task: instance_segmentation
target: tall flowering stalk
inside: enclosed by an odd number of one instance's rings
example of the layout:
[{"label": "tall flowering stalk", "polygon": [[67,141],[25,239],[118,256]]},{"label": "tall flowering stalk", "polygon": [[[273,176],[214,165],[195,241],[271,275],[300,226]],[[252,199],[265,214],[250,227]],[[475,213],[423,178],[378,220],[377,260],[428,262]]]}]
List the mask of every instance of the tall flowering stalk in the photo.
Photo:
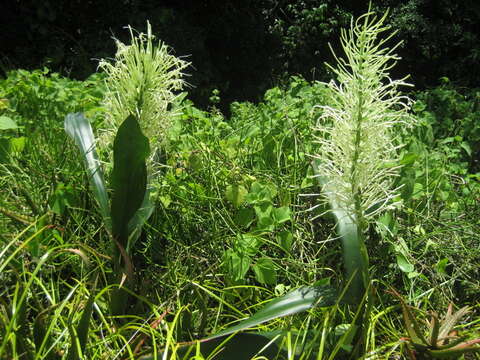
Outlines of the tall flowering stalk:
[{"label": "tall flowering stalk", "polygon": [[344,262],[347,280],[351,280],[350,291],[352,296],[358,300],[362,295],[369,281],[368,268],[368,258],[364,235],[369,223],[380,213],[399,204],[395,201],[398,191],[393,185],[399,169],[397,154],[400,146],[396,138],[395,129],[402,125],[410,125],[411,119],[407,113],[411,102],[409,98],[400,94],[397,87],[410,85],[403,80],[391,80],[388,72],[399,58],[393,53],[400,43],[389,49],[385,44],[394,34],[381,38],[380,35],[389,29],[385,24],[386,14],[378,20],[372,13],[367,13],[351,23],[350,30],[341,30],[341,44],[345,54],[344,59],[334,55],[337,62],[337,67],[327,66],[337,75],[337,82],[331,81],[328,85],[331,91],[331,100],[329,106],[321,106],[323,113],[315,127],[319,149],[314,158],[315,173],[323,187],[323,194],[338,222],[338,231],[342,241]]},{"label": "tall flowering stalk", "polygon": [[[114,63],[106,60],[100,60],[99,67],[107,73],[106,84],[107,91],[104,98],[104,104],[106,112],[107,135],[111,129],[115,131],[126,118],[131,114],[138,118],[142,131],[148,138],[153,150],[159,146],[163,140],[165,131],[169,126],[172,115],[168,108],[177,96],[175,92],[181,90],[185,85],[183,78],[185,68],[189,66],[189,63],[171,54],[170,48],[161,41],[155,42],[150,23],[147,21],[147,34],[141,33],[135,36],[132,27],[128,27],[131,37],[131,44],[127,45],[115,39],[117,50]],[[151,151],[153,157],[156,151]]]}]

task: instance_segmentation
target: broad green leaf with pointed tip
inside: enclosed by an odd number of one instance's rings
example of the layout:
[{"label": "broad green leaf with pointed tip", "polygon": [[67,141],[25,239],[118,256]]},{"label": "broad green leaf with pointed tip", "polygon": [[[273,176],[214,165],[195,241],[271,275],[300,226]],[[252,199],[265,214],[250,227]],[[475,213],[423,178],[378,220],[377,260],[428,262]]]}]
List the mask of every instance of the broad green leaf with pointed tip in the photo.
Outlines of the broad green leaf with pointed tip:
[{"label": "broad green leaf with pointed tip", "polygon": [[238,324],[230,327],[208,338],[212,339],[227,335],[253,327],[271,320],[305,311],[313,307],[324,307],[334,305],[338,299],[338,294],[336,288],[328,286],[305,286],[292,291],[281,297],[275,299],[270,302],[264,307],[250,317],[242,321]]},{"label": "broad green leaf with pointed tip", "polygon": [[396,256],[397,264],[402,272],[409,273],[413,272],[414,271],[414,267],[406,258],[402,253],[397,253]]},{"label": "broad green leaf with pointed tip", "polygon": [[18,126],[14,120],[6,116],[0,116],[0,130],[7,130],[14,129],[18,128]]},{"label": "broad green leaf with pointed tip", "polygon": [[259,283],[263,284],[272,285],[276,284],[277,279],[276,276],[276,271],[275,266],[273,262],[270,258],[259,258],[253,266],[253,270],[256,278]]},{"label": "broad green leaf with pointed tip", "polygon": [[113,192],[111,204],[112,228],[112,234],[122,247],[126,247],[128,240],[129,223],[141,206],[144,200],[147,187],[147,175],[146,160],[150,152],[148,138],[143,135],[138,122],[134,115],[129,115],[120,126],[115,137],[113,149],[114,153],[114,165],[111,178],[111,185]]},{"label": "broad green leaf with pointed tip", "polygon": [[283,231],[277,234],[277,240],[282,249],[288,253],[292,250],[291,249],[293,242],[293,236],[291,232],[289,231]]},{"label": "broad green leaf with pointed tip", "polygon": [[111,226],[110,209],[107,192],[104,181],[103,175],[95,148],[95,141],[92,129],[90,124],[86,117],[81,113],[70,113],[65,118],[64,125],[66,133],[74,140],[78,148],[79,148],[86,163],[89,180],[95,198],[99,204],[100,212],[104,220],[106,226],[109,231],[112,231]]},{"label": "broad green leaf with pointed tip", "polygon": [[242,281],[245,277],[245,276],[249,269],[252,259],[246,254],[240,254],[235,251],[229,248],[224,254],[224,264],[226,271],[234,282]]},{"label": "broad green leaf with pointed tip", "polygon": [[276,223],[281,224],[290,220],[291,220],[291,211],[289,207],[288,206],[284,206],[282,207],[273,209],[273,216],[276,222]]}]

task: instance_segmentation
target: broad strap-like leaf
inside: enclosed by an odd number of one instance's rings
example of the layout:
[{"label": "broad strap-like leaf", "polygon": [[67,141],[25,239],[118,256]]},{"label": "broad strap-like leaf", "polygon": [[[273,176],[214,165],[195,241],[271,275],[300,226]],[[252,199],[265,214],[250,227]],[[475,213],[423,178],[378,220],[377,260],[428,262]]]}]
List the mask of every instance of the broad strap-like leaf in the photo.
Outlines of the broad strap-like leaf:
[{"label": "broad strap-like leaf", "polygon": [[80,150],[83,157],[86,163],[87,171],[94,196],[99,205],[101,215],[108,230],[111,231],[111,224],[109,203],[103,175],[95,148],[95,140],[91,126],[87,118],[81,113],[70,113],[65,118],[64,125],[66,133],[73,139]]},{"label": "broad strap-like leaf", "polygon": [[324,307],[334,305],[338,299],[338,294],[336,288],[326,285],[324,286],[305,286],[292,291],[281,297],[274,299],[252,316],[242,321],[238,324],[228,328],[206,339],[212,339],[230,334],[253,327],[271,320],[302,312],[316,306]]},{"label": "broad strap-like leaf", "polygon": [[349,282],[349,286],[346,292],[346,298],[350,303],[357,304],[361,301],[369,282],[369,261],[364,236],[359,229],[358,223],[354,216],[338,202],[333,186],[323,174],[319,173],[320,164],[317,158],[311,163],[317,180],[329,202],[331,211],[335,218],[337,223],[337,232],[342,243],[342,253],[345,271],[345,282]]},{"label": "broad strap-like leaf", "polygon": [[113,191],[111,207],[112,225],[112,234],[116,241],[125,249],[127,245],[129,232],[129,223],[141,206],[144,200],[147,187],[147,173],[146,160],[150,152],[148,139],[144,136],[140,128],[138,121],[135,116],[129,115],[120,126],[114,141],[114,166],[111,178],[111,186]]}]

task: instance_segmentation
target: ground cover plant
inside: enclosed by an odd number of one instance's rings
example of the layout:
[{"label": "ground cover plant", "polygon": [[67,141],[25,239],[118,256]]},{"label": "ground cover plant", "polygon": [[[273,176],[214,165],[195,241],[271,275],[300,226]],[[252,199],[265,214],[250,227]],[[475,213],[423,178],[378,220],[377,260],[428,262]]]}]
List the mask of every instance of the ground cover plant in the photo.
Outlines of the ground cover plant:
[{"label": "ground cover plant", "polygon": [[104,71],[81,83],[43,71],[16,71],[0,82],[0,278],[0,358],[29,359],[325,359],[479,359],[480,207],[478,92],[463,94],[445,79],[441,87],[421,92],[399,93],[407,81],[390,79],[388,72],[397,59],[384,17],[369,13],[353,21],[341,36],[344,53],[336,53],[337,64],[329,64],[334,78],[330,83],[309,83],[296,76],[287,84],[267,90],[261,103],[233,103],[228,119],[215,106],[221,93],[214,92],[209,110],[197,109],[182,89],[187,85],[182,75],[189,65],[153,36],[149,25],[146,35],[130,30],[131,44],[117,42],[118,52],[114,60],[100,62]]}]

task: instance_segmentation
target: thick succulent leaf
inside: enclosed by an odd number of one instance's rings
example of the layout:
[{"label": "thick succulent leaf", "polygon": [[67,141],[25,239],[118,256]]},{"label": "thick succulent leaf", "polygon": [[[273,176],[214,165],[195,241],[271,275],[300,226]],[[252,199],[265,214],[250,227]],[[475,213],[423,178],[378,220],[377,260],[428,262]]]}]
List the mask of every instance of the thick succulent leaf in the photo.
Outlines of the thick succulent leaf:
[{"label": "thick succulent leaf", "polygon": [[480,346],[476,346],[480,343],[480,339],[474,339],[476,340],[471,340],[464,343],[458,345],[452,348],[441,350],[431,350],[428,352],[432,359],[457,359],[462,355],[466,353],[480,352]]},{"label": "thick succulent leaf", "polygon": [[431,317],[431,321],[430,326],[431,324],[430,333],[430,344],[432,345],[436,345],[438,340],[439,333],[440,327],[440,323],[438,317],[439,316],[435,313],[432,313]]},{"label": "thick succulent leaf", "polygon": [[401,305],[404,322],[408,335],[413,343],[422,347],[428,345],[427,341],[423,335],[418,322],[403,298],[396,290],[390,289],[390,293],[397,297],[399,300]]},{"label": "thick succulent leaf", "polygon": [[111,208],[112,222],[112,233],[115,240],[124,248],[127,246],[129,231],[129,223],[141,206],[144,200],[147,187],[147,175],[146,160],[150,152],[148,139],[143,135],[136,117],[130,114],[120,126],[114,141],[114,166],[111,179],[111,186],[113,191]]},{"label": "thick succulent leaf", "polygon": [[97,154],[95,150],[95,141],[92,129],[90,124],[86,117],[81,113],[70,113],[65,118],[64,125],[66,133],[73,139],[83,155],[86,165],[91,187],[94,195],[99,205],[100,211],[108,230],[111,231],[111,224],[109,202],[103,176]]},{"label": "thick succulent leaf", "polygon": [[337,302],[338,298],[337,290],[331,286],[326,285],[324,286],[307,286],[299,288],[281,297],[274,299],[252,316],[242,321],[238,324],[228,328],[206,339],[213,339],[227,335],[253,327],[271,320],[305,311],[316,306],[324,307],[333,305]]},{"label": "thick succulent leaf", "polygon": [[453,304],[449,304],[449,309],[440,327],[439,334],[439,338],[443,338],[448,336],[448,335],[457,324],[458,324],[459,320],[469,312],[469,308],[468,307],[464,307],[452,314],[453,308]]}]

